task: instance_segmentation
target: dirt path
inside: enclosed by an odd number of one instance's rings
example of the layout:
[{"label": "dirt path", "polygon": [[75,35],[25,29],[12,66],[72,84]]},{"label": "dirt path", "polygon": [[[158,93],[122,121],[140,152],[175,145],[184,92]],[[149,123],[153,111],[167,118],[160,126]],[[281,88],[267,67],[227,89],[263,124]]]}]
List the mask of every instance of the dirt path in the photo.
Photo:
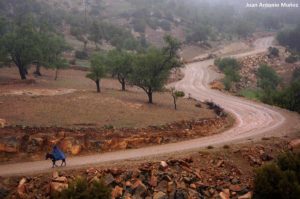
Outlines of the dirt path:
[{"label": "dirt path", "polygon": [[[192,97],[201,100],[212,100],[222,106],[236,117],[237,121],[236,125],[231,129],[225,132],[216,135],[187,141],[171,144],[162,145],[130,150],[114,152],[88,156],[68,158],[68,169],[76,168],[94,164],[101,164],[120,161],[145,158],[150,159],[161,155],[196,150],[210,145],[215,146],[246,141],[250,139],[259,138],[266,136],[281,135],[290,133],[300,129],[299,115],[277,108],[239,98],[228,95],[221,92],[209,89],[208,83],[215,79],[219,78],[219,74],[210,69],[209,65],[213,64],[213,60],[207,60],[207,61],[190,64],[184,69],[185,75],[184,79],[174,84],[179,89],[191,94]],[[37,172],[45,172],[50,170],[50,161],[38,161],[32,162],[3,165],[0,166],[0,176],[36,173]],[[265,51],[271,44],[274,38],[268,37],[257,40],[254,45],[256,50],[246,53],[235,55],[238,57],[254,54]]]}]

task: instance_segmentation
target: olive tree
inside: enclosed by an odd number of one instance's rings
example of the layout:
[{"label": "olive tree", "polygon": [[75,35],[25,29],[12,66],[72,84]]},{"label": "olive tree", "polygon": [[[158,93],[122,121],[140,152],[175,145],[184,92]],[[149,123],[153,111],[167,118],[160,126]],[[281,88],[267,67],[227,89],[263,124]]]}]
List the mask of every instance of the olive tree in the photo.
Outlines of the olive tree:
[{"label": "olive tree", "polygon": [[178,56],[177,52],[180,47],[180,43],[175,39],[170,36],[166,36],[165,39],[166,47],[161,49],[153,48],[148,49],[146,53],[139,55],[135,60],[135,64],[132,72],[130,76],[130,82],[143,90],[147,94],[148,98],[148,103],[153,104],[153,93],[161,90],[166,82],[170,74],[170,71],[174,68],[179,67],[182,65]]},{"label": "olive tree", "polygon": [[86,77],[94,81],[96,85],[97,89],[98,94],[99,93],[101,92],[100,83],[101,79],[105,76],[106,72],[106,68],[105,66],[106,60],[105,56],[104,56],[100,54],[96,54],[92,56],[91,60],[91,64],[90,71],[87,75]]}]

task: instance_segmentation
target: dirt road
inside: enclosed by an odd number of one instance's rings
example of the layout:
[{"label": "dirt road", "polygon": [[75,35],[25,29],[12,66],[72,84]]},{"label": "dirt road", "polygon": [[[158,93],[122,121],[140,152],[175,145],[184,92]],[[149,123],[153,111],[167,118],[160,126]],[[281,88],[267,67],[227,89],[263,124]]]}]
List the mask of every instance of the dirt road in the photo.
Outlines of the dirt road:
[{"label": "dirt road", "polygon": [[[299,115],[277,108],[239,98],[225,94],[221,92],[209,89],[208,83],[215,79],[219,78],[220,74],[216,73],[209,66],[213,63],[213,59],[202,62],[194,63],[187,66],[184,70],[185,76],[183,80],[174,84],[176,88],[182,90],[186,93],[190,93],[191,96],[199,100],[212,100],[223,107],[229,112],[235,116],[237,120],[236,124],[232,129],[217,135],[176,143],[130,150],[122,151],[80,157],[68,158],[68,169],[81,167],[93,164],[100,164],[127,160],[144,158],[149,159],[160,155],[193,150],[209,146],[223,146],[221,145],[246,141],[250,139],[260,138],[265,136],[282,135],[287,134],[300,128]],[[21,174],[26,174],[49,171],[51,170],[49,161],[32,162],[2,165],[0,167],[0,176],[16,175]],[[250,52],[236,55],[236,57],[240,57],[265,51],[270,46],[273,39],[272,37],[268,37],[257,40],[254,44],[255,49]]]}]

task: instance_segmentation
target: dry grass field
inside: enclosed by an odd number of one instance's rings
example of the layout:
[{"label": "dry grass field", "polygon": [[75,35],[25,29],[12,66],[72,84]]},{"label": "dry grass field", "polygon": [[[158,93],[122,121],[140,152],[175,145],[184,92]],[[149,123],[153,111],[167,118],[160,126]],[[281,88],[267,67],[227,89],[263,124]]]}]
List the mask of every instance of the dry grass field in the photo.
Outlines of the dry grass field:
[{"label": "dry grass field", "polygon": [[147,96],[137,88],[129,87],[127,92],[121,92],[119,84],[116,80],[110,79],[104,79],[102,82],[102,93],[99,94],[95,92],[95,86],[93,82],[85,77],[86,72],[75,70],[67,70],[59,72],[59,80],[53,81],[54,71],[48,70],[42,70],[43,75],[40,79],[29,75],[29,78],[35,79],[34,83],[28,84],[20,83],[16,68],[0,68],[0,118],[4,119],[10,124],[14,125],[37,126],[48,126],[71,127],[85,126],[92,127],[112,126],[117,127],[145,127],[151,125],[160,125],[176,121],[216,117],[214,113],[203,105],[203,108],[196,108],[194,100],[180,99],[178,103],[179,110],[175,111],[173,108],[173,102],[170,93],[158,93],[154,95],[154,105],[147,104]]}]

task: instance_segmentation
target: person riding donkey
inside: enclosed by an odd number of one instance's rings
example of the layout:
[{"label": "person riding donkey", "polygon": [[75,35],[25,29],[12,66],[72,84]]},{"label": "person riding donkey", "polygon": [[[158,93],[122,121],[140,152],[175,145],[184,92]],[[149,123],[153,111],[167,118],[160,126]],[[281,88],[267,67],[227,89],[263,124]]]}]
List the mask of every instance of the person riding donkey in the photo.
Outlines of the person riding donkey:
[{"label": "person riding donkey", "polygon": [[61,151],[57,145],[56,144],[53,148],[52,153],[47,153],[46,156],[46,160],[50,158],[51,159],[53,164],[52,168],[57,167],[56,162],[57,161],[61,160],[62,161],[61,166],[63,166],[63,163],[65,167],[66,165],[66,158],[65,154]]}]

